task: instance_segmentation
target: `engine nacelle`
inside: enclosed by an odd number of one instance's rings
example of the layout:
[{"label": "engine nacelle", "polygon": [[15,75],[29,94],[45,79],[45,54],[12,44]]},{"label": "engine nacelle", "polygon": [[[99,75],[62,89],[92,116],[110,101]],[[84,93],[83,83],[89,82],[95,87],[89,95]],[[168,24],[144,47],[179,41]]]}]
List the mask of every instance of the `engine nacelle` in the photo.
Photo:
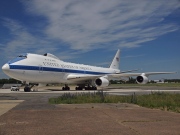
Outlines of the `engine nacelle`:
[{"label": "engine nacelle", "polygon": [[146,76],[142,75],[140,77],[139,75],[136,79],[136,82],[139,84],[147,84],[149,80]]},{"label": "engine nacelle", "polygon": [[109,80],[105,79],[107,78],[101,77],[99,79],[98,77],[95,81],[96,86],[101,87],[105,87],[109,86]]}]

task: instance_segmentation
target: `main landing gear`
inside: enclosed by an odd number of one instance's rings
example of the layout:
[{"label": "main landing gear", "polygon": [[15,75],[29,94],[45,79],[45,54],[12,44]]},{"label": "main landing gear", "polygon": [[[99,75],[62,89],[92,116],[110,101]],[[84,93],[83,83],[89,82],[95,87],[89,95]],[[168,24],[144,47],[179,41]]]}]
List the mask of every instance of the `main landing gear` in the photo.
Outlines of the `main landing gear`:
[{"label": "main landing gear", "polygon": [[[94,86],[86,85],[88,86],[84,85],[77,85],[77,87],[75,87],[75,90],[97,90],[97,88],[98,87]],[[70,90],[70,88],[66,83],[64,87],[62,87],[62,90]]]},{"label": "main landing gear", "polygon": [[88,85],[87,86],[83,85],[79,85],[74,89],[77,90],[97,90],[97,87]]},{"label": "main landing gear", "polygon": [[62,90],[70,90],[70,88],[66,83],[64,87],[62,87]]}]

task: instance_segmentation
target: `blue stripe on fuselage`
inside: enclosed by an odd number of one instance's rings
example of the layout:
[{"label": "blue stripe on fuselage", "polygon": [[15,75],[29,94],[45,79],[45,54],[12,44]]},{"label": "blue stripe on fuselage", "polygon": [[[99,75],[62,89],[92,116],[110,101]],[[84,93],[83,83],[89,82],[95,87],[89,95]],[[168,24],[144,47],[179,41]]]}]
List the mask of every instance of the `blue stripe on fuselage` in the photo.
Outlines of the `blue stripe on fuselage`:
[{"label": "blue stripe on fuselage", "polygon": [[10,67],[10,69],[25,70],[29,70],[44,71],[59,72],[74,73],[89,74],[97,75],[106,74],[111,74],[109,73],[98,72],[90,71],[78,70],[68,69],[56,68],[46,67],[32,66],[17,65],[9,65]]}]

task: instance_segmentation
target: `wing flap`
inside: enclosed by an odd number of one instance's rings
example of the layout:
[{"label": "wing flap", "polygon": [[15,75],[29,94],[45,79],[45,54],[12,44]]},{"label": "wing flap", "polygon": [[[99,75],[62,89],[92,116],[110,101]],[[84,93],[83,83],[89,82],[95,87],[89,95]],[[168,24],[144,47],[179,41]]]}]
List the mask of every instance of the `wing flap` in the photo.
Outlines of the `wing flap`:
[{"label": "wing flap", "polygon": [[103,75],[99,76],[101,75],[96,75],[82,74],[70,74],[67,76],[67,80],[80,81],[90,80],[95,79],[102,76]]}]

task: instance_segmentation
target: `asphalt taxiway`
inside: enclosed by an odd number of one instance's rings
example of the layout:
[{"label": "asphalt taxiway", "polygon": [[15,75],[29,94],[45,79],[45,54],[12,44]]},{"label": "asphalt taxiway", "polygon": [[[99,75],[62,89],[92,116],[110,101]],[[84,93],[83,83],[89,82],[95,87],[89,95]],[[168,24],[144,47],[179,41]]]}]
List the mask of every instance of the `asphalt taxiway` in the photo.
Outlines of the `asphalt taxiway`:
[{"label": "asphalt taxiway", "polygon": [[[109,87],[111,88],[102,89],[98,89],[98,90],[102,90],[107,93],[109,94],[118,95],[132,95],[134,93],[139,94],[137,95],[149,94],[153,92],[163,92],[176,93],[180,93],[180,88],[171,88],[173,89],[166,87],[168,88],[156,88],[158,87],[153,88],[149,87],[150,88],[117,88]],[[23,88],[22,88],[18,91],[12,91],[9,89],[0,89],[0,94],[20,94],[24,93],[29,94],[53,94],[51,95],[55,94],[62,95],[64,93],[74,93],[91,92],[96,92],[97,90],[76,90],[64,91],[59,88],[60,87],[44,87],[37,90],[33,90],[30,92],[24,92]]]},{"label": "asphalt taxiway", "polygon": [[[46,135],[53,134],[72,134],[76,135],[91,134],[101,134],[108,135],[112,134],[115,135],[124,134],[128,135],[135,134],[147,134],[145,135],[156,134],[161,135],[168,134],[179,135],[180,124],[180,114],[172,112],[162,111],[158,109],[150,109],[131,104],[124,104],[120,103],[114,104],[73,104],[69,105],[65,104],[57,105],[53,105],[48,103],[48,99],[52,97],[56,97],[60,96],[64,93],[93,92],[95,91],[77,91],[73,90],[69,91],[62,91],[55,87],[51,88],[42,88],[37,91],[31,92],[24,92],[22,88],[20,91],[10,91],[10,89],[0,89],[0,134],[5,134],[7,135],[12,134],[16,135],[31,134],[37,135],[42,134]],[[130,95],[134,93],[139,94],[148,94],[152,92],[165,92],[180,93],[180,90],[176,89],[142,89],[138,88],[134,89],[125,89],[112,88],[104,90],[104,91],[110,94],[119,95]]]}]

